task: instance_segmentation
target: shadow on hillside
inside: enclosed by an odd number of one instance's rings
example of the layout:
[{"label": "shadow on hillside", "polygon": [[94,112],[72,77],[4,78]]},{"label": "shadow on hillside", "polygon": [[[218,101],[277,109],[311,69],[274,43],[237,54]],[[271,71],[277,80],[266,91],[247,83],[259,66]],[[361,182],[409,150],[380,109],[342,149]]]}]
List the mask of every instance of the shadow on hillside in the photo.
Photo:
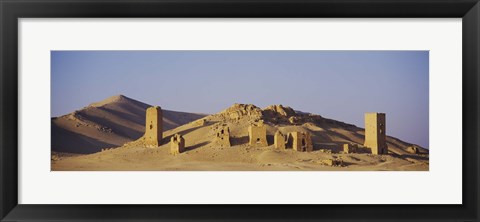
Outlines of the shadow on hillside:
[{"label": "shadow on hillside", "polygon": [[206,124],[202,126],[198,126],[191,128],[180,131],[174,134],[172,134],[163,138],[162,140],[162,144],[165,144],[170,142],[171,137],[172,137],[176,134],[178,134],[184,137],[189,133],[203,127],[209,126],[209,124]]},{"label": "shadow on hillside", "polygon": [[209,141],[204,141],[204,142],[196,144],[192,146],[186,147],[186,151],[188,152],[189,151],[194,150],[201,147],[208,145],[211,142]]},{"label": "shadow on hillside", "polygon": [[52,125],[52,132],[51,136],[52,146],[52,151],[63,152],[67,153],[88,154],[95,153],[100,151],[104,148],[109,148],[118,147],[119,145],[114,144],[106,143],[94,138],[73,132]]},{"label": "shadow on hillside", "polygon": [[87,113],[82,113],[83,116],[93,122],[102,126],[108,127],[108,128],[112,129],[113,132],[121,136],[127,137],[128,138],[135,139],[141,137],[144,133],[145,132],[135,130],[135,129],[116,123],[107,118],[99,116],[97,116]]}]

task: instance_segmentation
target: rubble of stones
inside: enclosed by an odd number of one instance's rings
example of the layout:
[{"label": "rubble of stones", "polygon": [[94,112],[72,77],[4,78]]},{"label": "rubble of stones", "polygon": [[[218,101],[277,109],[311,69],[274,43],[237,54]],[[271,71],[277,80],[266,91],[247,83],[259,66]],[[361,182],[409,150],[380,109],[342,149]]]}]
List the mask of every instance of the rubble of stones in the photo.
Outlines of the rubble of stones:
[{"label": "rubble of stones", "polygon": [[281,105],[271,105],[263,109],[251,104],[235,104],[223,111],[219,114],[225,121],[234,123],[237,122],[244,117],[248,117],[252,122],[257,122],[261,120],[265,122],[270,123],[274,125],[300,125],[308,123],[322,124],[324,123],[332,125],[336,125],[340,127],[356,127],[355,125],[349,124],[342,122],[324,118],[319,115],[308,113],[298,112],[290,107]]}]

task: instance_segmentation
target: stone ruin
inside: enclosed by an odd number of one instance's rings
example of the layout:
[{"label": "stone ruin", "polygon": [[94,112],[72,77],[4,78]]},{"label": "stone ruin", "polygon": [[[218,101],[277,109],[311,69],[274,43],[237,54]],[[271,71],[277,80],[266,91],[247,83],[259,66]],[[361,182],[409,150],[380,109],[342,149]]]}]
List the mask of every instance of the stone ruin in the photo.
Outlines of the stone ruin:
[{"label": "stone ruin", "polygon": [[262,123],[264,122],[259,122],[258,124],[254,124],[250,125],[248,129],[249,137],[249,144],[252,146],[264,147],[268,146],[266,132],[266,126]]},{"label": "stone ruin", "polygon": [[170,144],[170,153],[174,155],[179,154],[185,151],[185,140],[181,135],[177,134],[175,134],[175,135],[171,137]]},{"label": "stone ruin", "polygon": [[352,144],[346,143],[347,144],[343,144],[343,153],[347,154],[352,153],[354,153],[358,152],[358,146],[357,144],[353,144],[352,142]]},{"label": "stone ruin", "polygon": [[285,136],[279,131],[277,131],[274,136],[274,145],[276,149],[285,150],[286,148],[286,143]]},{"label": "stone ruin", "polygon": [[291,146],[293,150],[303,152],[309,152],[313,151],[313,145],[311,137],[311,134],[308,132],[292,132],[288,134],[287,144]]},{"label": "stone ruin", "polygon": [[[278,105],[268,107],[263,111],[257,107],[250,105],[236,104],[222,113],[232,119],[238,120],[243,116],[254,116],[255,123],[249,126],[248,130],[249,138],[249,145],[260,147],[268,147],[266,126],[261,118],[264,116],[278,121],[283,119],[289,122],[318,121],[322,117],[305,114],[301,114],[305,119],[301,119],[295,111],[289,107],[285,107]],[[365,113],[365,140],[364,147],[369,148],[372,154],[388,154],[388,149],[386,141],[385,125],[386,119],[384,113]],[[163,119],[162,111],[159,106],[149,107],[146,111],[146,118],[145,133],[143,137],[143,142],[146,147],[159,147],[161,144],[163,129],[162,125]],[[296,151],[303,152],[310,152],[314,150],[310,132],[289,132],[287,137],[278,130],[274,136],[274,148],[281,150],[291,148]],[[230,147],[230,128],[225,126],[217,127],[216,140],[217,144],[223,147]],[[185,151],[185,140],[180,134],[175,134],[171,139],[171,154],[178,154]],[[347,143],[343,145],[343,153],[357,153],[360,148],[357,144]],[[405,151],[414,154],[420,153],[419,148],[413,145]],[[201,119],[194,122],[194,125],[203,126],[206,124],[206,119]],[[317,117],[311,120],[310,117]]]},{"label": "stone ruin", "polygon": [[162,111],[160,107],[158,106],[154,106],[156,107],[149,107],[146,111],[146,121],[144,139],[145,146],[150,147],[157,147],[161,145],[162,135],[163,129],[162,125],[163,119]]},{"label": "stone ruin", "polygon": [[223,147],[229,147],[231,146],[230,139],[230,132],[229,127],[223,127],[219,129],[216,135],[216,140],[217,144]]},{"label": "stone ruin", "polygon": [[386,141],[386,118],[385,113],[365,113],[365,141],[364,146],[370,148],[372,154],[388,154],[388,149]]}]

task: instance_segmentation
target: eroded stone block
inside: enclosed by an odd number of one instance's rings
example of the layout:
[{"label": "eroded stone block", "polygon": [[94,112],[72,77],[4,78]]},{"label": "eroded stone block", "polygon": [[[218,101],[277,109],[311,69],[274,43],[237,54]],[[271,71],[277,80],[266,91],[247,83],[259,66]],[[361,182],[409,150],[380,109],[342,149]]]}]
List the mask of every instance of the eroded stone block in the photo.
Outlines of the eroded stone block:
[{"label": "eroded stone block", "polygon": [[179,154],[185,151],[185,140],[181,135],[177,134],[176,134],[175,135],[171,137],[170,144],[170,153],[175,155],[178,154]]}]

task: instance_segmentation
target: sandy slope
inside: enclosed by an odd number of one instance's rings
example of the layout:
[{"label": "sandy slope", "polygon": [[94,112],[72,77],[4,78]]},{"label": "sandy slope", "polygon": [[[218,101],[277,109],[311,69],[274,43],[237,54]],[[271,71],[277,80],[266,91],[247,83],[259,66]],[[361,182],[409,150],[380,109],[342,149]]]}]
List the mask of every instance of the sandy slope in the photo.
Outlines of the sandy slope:
[{"label": "sandy slope", "polygon": [[[118,148],[87,155],[75,156],[69,156],[55,155],[52,159],[52,170],[429,170],[428,150],[420,148],[420,154],[411,154],[406,151],[407,147],[413,145],[392,137],[388,137],[388,146],[391,151],[390,155],[373,155],[366,153],[343,154],[340,147],[345,143],[354,143],[362,146],[364,138],[364,130],[353,125],[325,118],[318,115],[297,113],[290,108],[279,106],[272,106],[262,110],[255,106],[237,104],[217,114],[204,117],[205,123],[200,120],[194,121],[164,132],[163,145],[157,148],[144,148],[141,139]],[[311,131],[314,145],[314,152],[296,152],[290,149],[282,151],[273,148],[273,135],[278,130],[285,134],[294,131]],[[247,129],[250,124],[263,120],[267,126],[267,133],[268,147],[252,147],[248,145],[248,133]],[[177,155],[170,155],[168,142],[171,136],[176,133],[183,135],[186,141],[187,152]],[[217,129],[223,126],[229,126],[231,133],[231,139],[232,147],[222,147],[217,144],[215,137]],[[330,166],[327,160],[335,160],[336,165]]]},{"label": "sandy slope", "polygon": [[[118,95],[106,99],[100,102],[93,103],[82,109],[60,117],[52,118],[51,122],[52,138],[52,151],[74,153],[92,153],[100,151],[103,148],[120,146],[127,142],[135,140],[143,135],[145,122],[145,111],[150,105],[131,99],[122,95]],[[164,118],[163,117],[165,131],[206,116],[202,114],[197,114],[163,110]]]}]

